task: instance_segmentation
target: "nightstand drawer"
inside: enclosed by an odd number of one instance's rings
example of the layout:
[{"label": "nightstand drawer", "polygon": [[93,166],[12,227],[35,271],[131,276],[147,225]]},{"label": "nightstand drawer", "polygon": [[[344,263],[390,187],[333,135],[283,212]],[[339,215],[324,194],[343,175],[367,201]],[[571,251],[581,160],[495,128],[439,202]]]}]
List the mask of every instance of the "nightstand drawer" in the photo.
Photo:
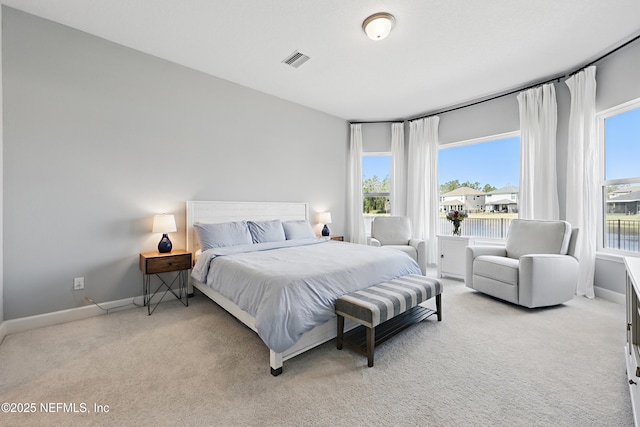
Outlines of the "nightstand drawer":
[{"label": "nightstand drawer", "polygon": [[164,256],[150,258],[142,257],[140,259],[140,269],[145,274],[154,274],[173,271],[189,269],[191,268],[191,255],[189,252],[188,254]]}]

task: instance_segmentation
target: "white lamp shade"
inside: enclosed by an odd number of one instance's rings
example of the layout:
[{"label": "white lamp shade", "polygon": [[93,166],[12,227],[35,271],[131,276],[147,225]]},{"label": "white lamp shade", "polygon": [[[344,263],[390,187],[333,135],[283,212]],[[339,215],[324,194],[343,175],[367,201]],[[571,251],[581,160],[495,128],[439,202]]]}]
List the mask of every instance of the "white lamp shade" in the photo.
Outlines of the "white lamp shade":
[{"label": "white lamp shade", "polygon": [[177,231],[174,215],[166,214],[160,214],[154,216],[153,226],[152,231],[154,233],[163,233],[163,234]]},{"label": "white lamp shade", "polygon": [[329,212],[321,212],[317,214],[317,223],[324,224],[328,224],[332,222],[331,215],[331,213]]},{"label": "white lamp shade", "polygon": [[378,13],[368,17],[363,23],[363,29],[367,35],[372,40],[381,40],[387,37],[390,33],[395,23],[395,19],[392,14],[384,13]]}]

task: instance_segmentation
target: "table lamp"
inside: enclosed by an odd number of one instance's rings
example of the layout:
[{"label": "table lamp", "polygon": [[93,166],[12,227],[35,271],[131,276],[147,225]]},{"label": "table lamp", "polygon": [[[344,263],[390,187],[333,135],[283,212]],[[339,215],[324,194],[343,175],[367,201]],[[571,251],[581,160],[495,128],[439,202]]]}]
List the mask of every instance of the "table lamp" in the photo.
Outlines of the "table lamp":
[{"label": "table lamp", "polygon": [[322,236],[328,236],[330,235],[330,231],[328,227],[327,228],[327,224],[332,222],[331,217],[331,213],[329,212],[321,212],[317,214],[317,222],[323,224],[324,224],[324,226],[322,230]]},{"label": "table lamp", "polygon": [[160,214],[154,216],[153,226],[152,231],[154,233],[162,233],[163,235],[158,245],[158,252],[162,253],[166,253],[171,252],[172,248],[172,244],[169,238],[167,233],[173,232],[177,231],[174,215],[166,214]]}]

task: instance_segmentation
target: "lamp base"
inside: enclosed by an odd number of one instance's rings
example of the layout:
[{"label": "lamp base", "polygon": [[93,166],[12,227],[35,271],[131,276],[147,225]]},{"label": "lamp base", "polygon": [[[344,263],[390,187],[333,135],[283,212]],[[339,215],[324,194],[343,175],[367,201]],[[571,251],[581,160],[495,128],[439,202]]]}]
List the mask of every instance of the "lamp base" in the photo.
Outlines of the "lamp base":
[{"label": "lamp base", "polygon": [[172,248],[172,244],[167,234],[163,234],[162,238],[159,243],[158,246],[158,252],[161,253],[166,253],[171,252]]},{"label": "lamp base", "polygon": [[330,231],[327,226],[326,224],[325,224],[322,230],[322,236],[328,236],[330,235]]}]

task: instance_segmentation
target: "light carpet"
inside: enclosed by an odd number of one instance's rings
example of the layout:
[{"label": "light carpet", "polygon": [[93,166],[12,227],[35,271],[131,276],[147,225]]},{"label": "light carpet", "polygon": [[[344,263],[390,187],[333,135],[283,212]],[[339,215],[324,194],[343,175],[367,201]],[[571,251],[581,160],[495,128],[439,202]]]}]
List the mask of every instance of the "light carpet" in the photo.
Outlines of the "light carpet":
[{"label": "light carpet", "polygon": [[269,353],[257,335],[201,294],[191,299],[188,309],[176,301],[161,304],[151,317],[141,308],[7,336],[0,348],[0,402],[35,405],[35,413],[0,413],[1,425],[117,425],[332,426],[416,425],[423,426],[619,426],[634,425],[624,363],[625,307],[606,301],[578,297],[556,308],[530,310],[501,302],[466,288],[462,282],[444,279],[442,323],[432,318],[410,328],[377,348],[374,368],[368,368],[366,358],[347,349],[336,351],[334,340],[284,363],[284,373],[277,378],[269,374]]}]

